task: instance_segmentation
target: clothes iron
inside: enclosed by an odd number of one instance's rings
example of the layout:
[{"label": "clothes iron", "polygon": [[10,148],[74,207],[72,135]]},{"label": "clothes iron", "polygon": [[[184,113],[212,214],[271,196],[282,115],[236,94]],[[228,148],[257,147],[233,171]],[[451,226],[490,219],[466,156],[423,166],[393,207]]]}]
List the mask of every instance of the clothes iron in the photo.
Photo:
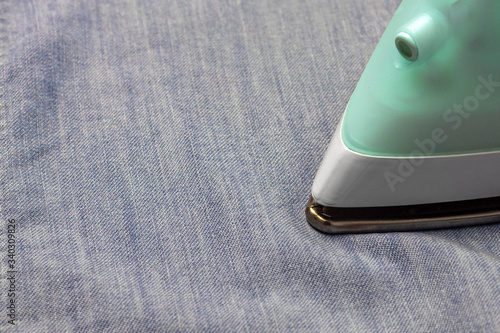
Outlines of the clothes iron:
[{"label": "clothes iron", "polygon": [[335,133],[314,181],[306,212],[308,222],[318,230],[329,233],[344,233],[406,231],[452,227],[498,222],[500,214],[500,0],[403,0],[377,46],[349,102],[342,120]]}]

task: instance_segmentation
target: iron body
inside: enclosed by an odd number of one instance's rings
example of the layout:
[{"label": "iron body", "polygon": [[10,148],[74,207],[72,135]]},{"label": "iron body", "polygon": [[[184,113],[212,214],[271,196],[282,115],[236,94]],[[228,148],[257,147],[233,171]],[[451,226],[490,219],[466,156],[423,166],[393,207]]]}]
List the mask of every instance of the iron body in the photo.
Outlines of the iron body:
[{"label": "iron body", "polygon": [[315,178],[306,212],[308,222],[318,230],[329,233],[384,232],[422,230],[466,226],[496,222],[500,220],[500,42],[500,2],[492,0],[403,0],[377,47],[361,78]]}]

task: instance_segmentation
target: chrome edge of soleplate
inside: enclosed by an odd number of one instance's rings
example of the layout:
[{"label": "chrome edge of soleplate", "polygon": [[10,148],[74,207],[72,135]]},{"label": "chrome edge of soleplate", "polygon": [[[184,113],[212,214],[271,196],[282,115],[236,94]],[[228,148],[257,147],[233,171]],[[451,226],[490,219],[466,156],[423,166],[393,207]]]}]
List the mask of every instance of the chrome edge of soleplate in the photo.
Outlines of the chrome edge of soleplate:
[{"label": "chrome edge of soleplate", "polygon": [[305,211],[308,223],[316,229],[325,233],[339,234],[356,233],[411,231],[416,231],[460,227],[500,222],[500,197],[453,202],[427,204],[404,206],[381,207],[343,208],[324,206],[317,203],[311,195]]}]

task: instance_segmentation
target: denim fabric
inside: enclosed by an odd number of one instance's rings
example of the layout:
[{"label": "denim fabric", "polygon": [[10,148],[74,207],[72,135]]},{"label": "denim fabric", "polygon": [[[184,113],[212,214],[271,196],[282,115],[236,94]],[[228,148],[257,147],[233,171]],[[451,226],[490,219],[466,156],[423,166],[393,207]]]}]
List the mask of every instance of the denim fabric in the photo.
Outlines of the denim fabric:
[{"label": "denim fabric", "polygon": [[[0,325],[1,332],[391,332],[500,332],[500,225],[494,225],[443,231],[331,236],[316,232],[306,223],[304,212],[313,178],[334,130],[365,65],[400,1],[394,0],[371,2],[356,0],[256,0],[252,1],[182,0],[0,0],[0,171],[1,245],[2,265]],[[7,219],[17,220],[17,326],[7,324]]]}]

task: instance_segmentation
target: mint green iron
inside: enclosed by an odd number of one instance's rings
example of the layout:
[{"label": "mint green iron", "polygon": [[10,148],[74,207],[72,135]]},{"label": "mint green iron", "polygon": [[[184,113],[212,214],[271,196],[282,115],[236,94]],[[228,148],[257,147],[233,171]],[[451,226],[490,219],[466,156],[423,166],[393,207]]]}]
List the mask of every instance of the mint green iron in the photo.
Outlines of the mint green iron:
[{"label": "mint green iron", "polygon": [[321,231],[333,233],[404,231],[430,229],[490,223],[500,221],[500,0],[403,0],[373,54],[354,92],[316,176],[306,212],[308,222]]}]

